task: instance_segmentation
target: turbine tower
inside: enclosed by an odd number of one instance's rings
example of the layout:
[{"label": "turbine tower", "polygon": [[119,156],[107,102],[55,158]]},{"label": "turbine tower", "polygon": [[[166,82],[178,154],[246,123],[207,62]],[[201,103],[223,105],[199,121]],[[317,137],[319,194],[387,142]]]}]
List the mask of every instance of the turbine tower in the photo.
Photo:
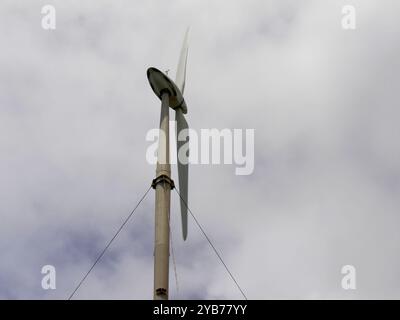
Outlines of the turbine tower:
[{"label": "turbine tower", "polygon": [[147,70],[147,77],[153,91],[161,101],[160,132],[159,136],[158,155],[156,171],[156,178],[152,181],[152,185],[155,190],[155,233],[154,256],[154,300],[168,300],[169,274],[170,215],[170,191],[175,187],[171,175],[169,140],[169,107],[175,111],[177,146],[177,156],[180,202],[183,240],[186,240],[188,227],[187,213],[188,191],[188,153],[178,152],[184,144],[188,143],[188,125],[184,116],[187,112],[187,107],[183,96],[185,85],[187,56],[188,54],[188,29],[186,32],[178,64],[175,82],[171,80],[168,76],[159,70],[152,67]]}]

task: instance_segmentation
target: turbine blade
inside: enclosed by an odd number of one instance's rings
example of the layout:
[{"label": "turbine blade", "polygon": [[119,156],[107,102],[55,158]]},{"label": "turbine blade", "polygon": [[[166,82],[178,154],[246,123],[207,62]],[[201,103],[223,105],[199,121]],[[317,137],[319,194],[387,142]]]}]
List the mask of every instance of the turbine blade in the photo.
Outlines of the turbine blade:
[{"label": "turbine blade", "polygon": [[[188,209],[187,210],[188,200],[188,174],[189,164],[188,166],[189,158],[189,145],[188,128],[188,124],[182,112],[182,108],[178,108],[175,113],[176,117],[177,139],[177,162],[178,168],[179,190],[181,198],[180,203],[183,239],[186,240],[188,231],[188,219],[187,215]],[[182,148],[185,144],[186,146]],[[180,137],[181,131],[182,133]]]},{"label": "turbine blade", "polygon": [[186,74],[186,68],[188,52],[188,44],[189,28],[187,28],[184,39],[182,47],[178,64],[175,82],[177,86],[180,90],[183,96],[185,86]]}]

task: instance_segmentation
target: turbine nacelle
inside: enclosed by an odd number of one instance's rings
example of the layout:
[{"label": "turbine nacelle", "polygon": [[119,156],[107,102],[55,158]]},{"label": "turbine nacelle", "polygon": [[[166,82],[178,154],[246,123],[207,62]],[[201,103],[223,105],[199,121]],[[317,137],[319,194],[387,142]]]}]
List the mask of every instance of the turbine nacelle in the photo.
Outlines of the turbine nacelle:
[{"label": "turbine nacelle", "polygon": [[180,90],[177,86],[174,81],[173,81],[165,74],[156,68],[150,67],[147,71],[147,77],[153,92],[159,97],[160,101],[162,97],[162,93],[168,92],[169,96],[169,105],[172,109],[177,110],[175,109],[181,108],[183,113],[186,114],[187,112],[187,107],[184,99],[182,94]]}]

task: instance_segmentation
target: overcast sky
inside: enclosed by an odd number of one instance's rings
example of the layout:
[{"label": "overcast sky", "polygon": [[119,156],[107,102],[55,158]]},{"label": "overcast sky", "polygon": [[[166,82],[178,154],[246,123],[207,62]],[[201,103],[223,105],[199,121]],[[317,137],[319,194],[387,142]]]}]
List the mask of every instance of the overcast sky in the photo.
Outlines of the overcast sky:
[{"label": "overcast sky", "polygon": [[[174,74],[185,29],[191,25],[190,45],[185,95],[189,110],[187,119],[192,129],[223,128],[255,129],[255,169],[252,175],[236,176],[234,165],[193,165],[190,169],[189,203],[191,207],[249,298],[258,299],[400,298],[400,147],[399,110],[400,2],[396,0],[332,0],[204,1],[137,1],[119,0],[23,1],[1,0],[0,8],[0,298],[66,299],[97,256],[148,187],[155,174],[155,166],[147,163],[145,153],[150,143],[145,140],[146,132],[158,126],[160,106],[146,79],[146,68],[153,66]],[[153,282],[154,193],[152,190],[132,219],[76,294],[78,299],[151,299]],[[178,196],[172,192],[172,232],[179,286],[177,291],[171,265],[170,298],[241,299],[240,293],[190,218],[188,241],[182,242]],[[46,4],[55,5],[57,17],[56,31],[44,31],[41,26],[41,7]],[[342,290],[341,267],[350,264],[357,269],[357,290]],[[48,264],[56,266],[57,290],[43,290],[41,268]],[[342,7],[347,4],[356,6],[357,29],[342,30]]]}]

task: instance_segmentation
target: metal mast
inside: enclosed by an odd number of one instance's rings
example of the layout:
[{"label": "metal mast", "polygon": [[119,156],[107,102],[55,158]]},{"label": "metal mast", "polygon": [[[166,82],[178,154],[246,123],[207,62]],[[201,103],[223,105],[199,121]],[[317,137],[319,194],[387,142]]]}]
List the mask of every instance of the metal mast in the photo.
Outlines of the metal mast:
[{"label": "metal mast", "polygon": [[174,184],[170,177],[171,173],[169,158],[169,95],[168,91],[163,91],[161,95],[161,106],[160,129],[157,166],[156,171],[156,177],[153,181],[152,185],[156,192],[155,207],[155,234],[154,257],[154,300],[168,300],[169,270],[169,263],[170,223],[170,191],[174,188]]}]

